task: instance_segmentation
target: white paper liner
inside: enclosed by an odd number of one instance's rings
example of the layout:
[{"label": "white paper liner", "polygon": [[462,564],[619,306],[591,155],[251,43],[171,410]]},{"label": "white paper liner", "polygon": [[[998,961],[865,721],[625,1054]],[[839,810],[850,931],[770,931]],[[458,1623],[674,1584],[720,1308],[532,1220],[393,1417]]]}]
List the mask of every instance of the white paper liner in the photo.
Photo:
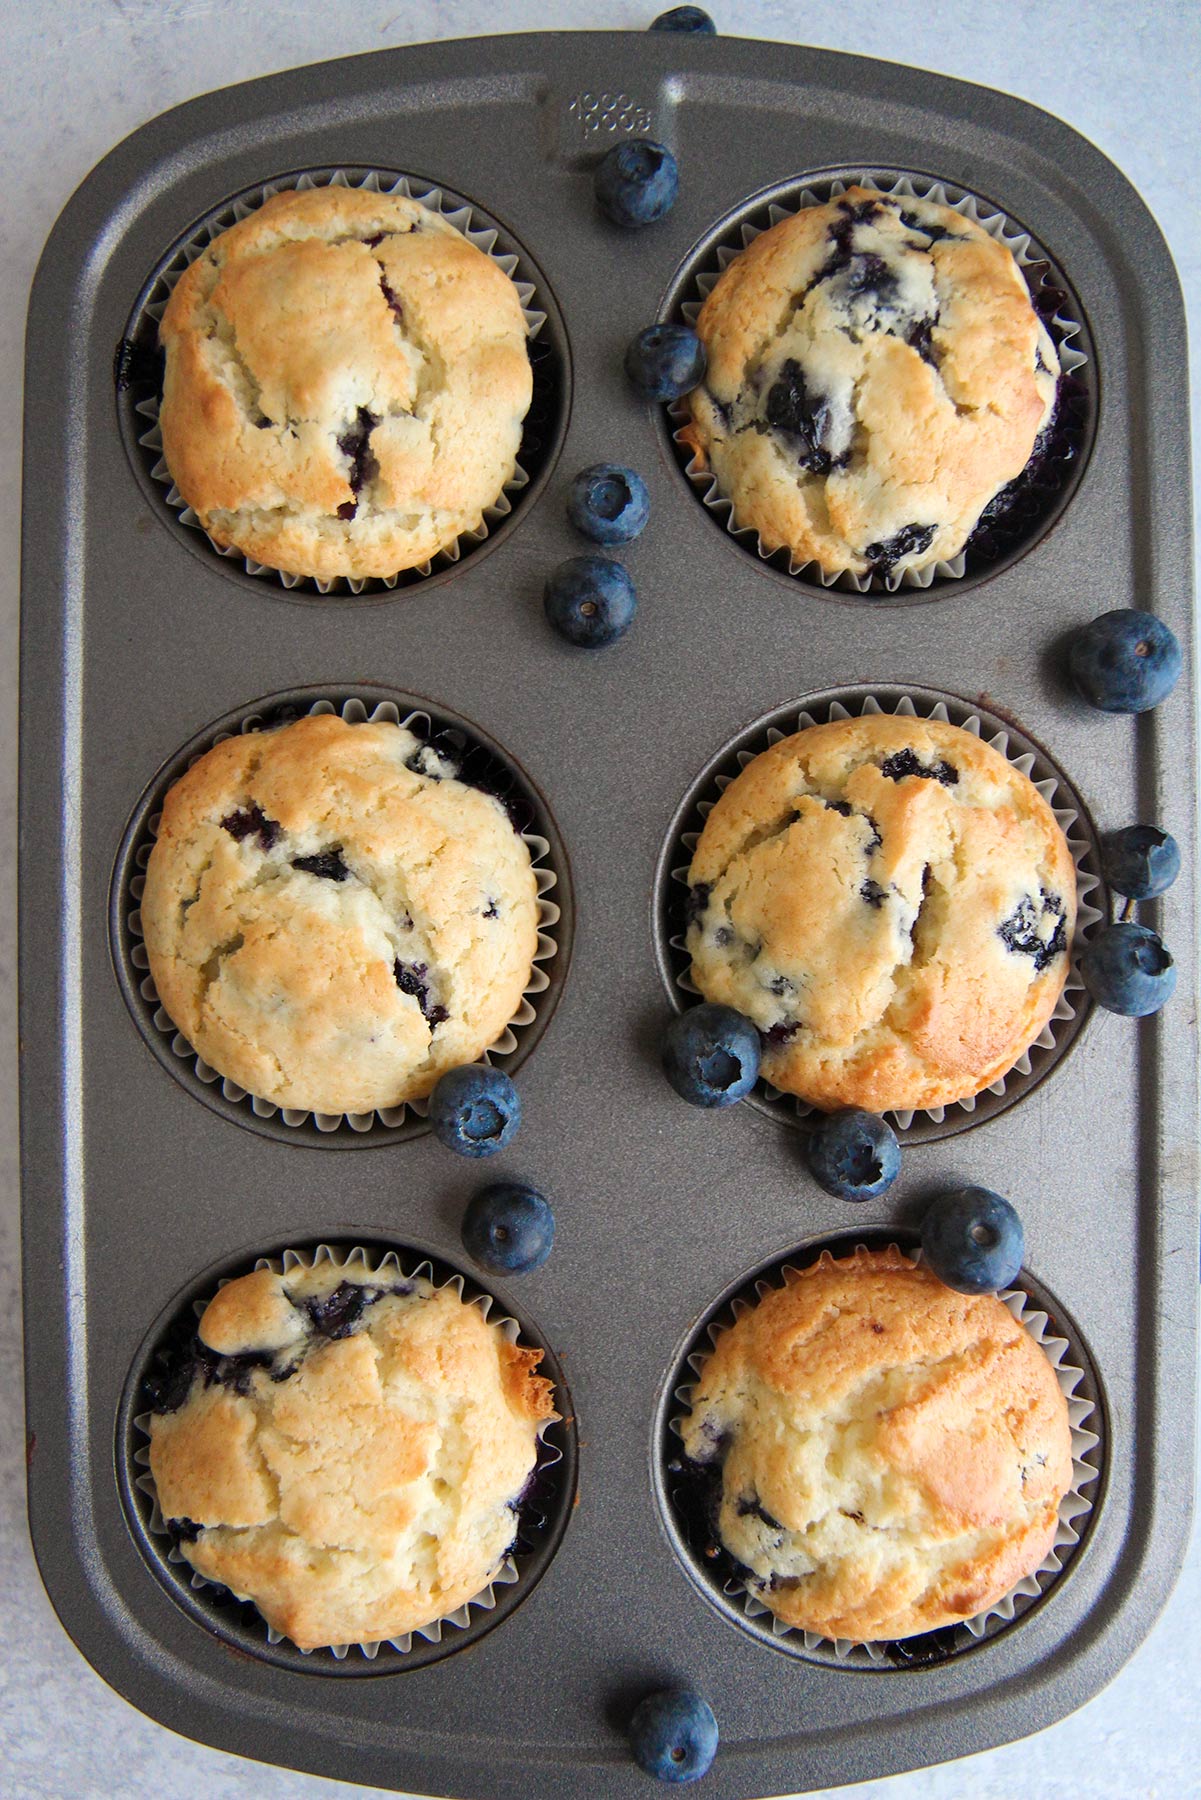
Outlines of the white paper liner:
[{"label": "white paper liner", "polygon": [[[466,1628],[474,1611],[490,1612],[497,1605],[497,1589],[519,1582],[522,1575],[510,1550],[485,1587],[455,1611],[398,1638],[309,1650],[294,1646],[304,1656],[330,1655],[342,1662],[353,1647],[368,1661],[374,1661],[383,1643],[404,1654],[411,1650],[415,1637],[439,1645],[445,1633]],[[312,1253],[286,1249],[279,1257],[259,1257],[252,1266],[256,1270],[269,1268],[278,1273],[330,1263],[340,1269],[356,1263],[374,1275],[392,1271],[404,1280],[428,1280],[435,1291],[449,1287],[463,1297],[464,1277],[456,1273],[438,1283],[431,1263],[423,1258],[411,1268],[404,1266],[397,1252],[391,1250],[378,1259],[359,1245],[345,1251],[321,1242]],[[149,1445],[151,1412],[141,1412],[132,1422],[145,1441],[134,1453],[133,1461],[140,1471],[133,1485],[151,1501],[147,1532],[172,1544],[164,1559],[194,1591],[223,1586],[197,1574],[174,1541],[162,1513],[150,1467]],[[538,1424],[538,1470],[553,1468],[562,1460],[562,1452],[544,1435],[561,1417],[556,1414]],[[511,1344],[519,1341],[520,1324],[503,1314],[491,1320]],[[292,1642],[260,1616],[269,1646]],[[477,1305],[486,1321],[497,1302],[485,1292],[467,1304]],[[192,1303],[198,1320],[212,1295]],[[226,1277],[217,1283],[216,1293],[235,1277]],[[253,1602],[251,1596],[235,1593],[236,1600]]]},{"label": "white paper liner", "polygon": [[[1052,261],[1031,236],[977,196],[951,183],[935,181],[910,173],[896,174],[864,171],[830,179],[796,184],[733,223],[690,278],[688,297],[681,301],[679,311],[686,324],[694,326],[702,305],[726,267],[761,234],[791,215],[835,199],[855,184],[889,196],[927,200],[956,210],[1006,246],[1023,269]],[[667,408],[685,476],[705,507],[723,522],[727,533],[766,562],[787,552],[765,547],[754,527],[736,525],[733,502],[721,493],[714,472],[682,436],[692,417],[685,396]],[[927,590],[935,580],[957,580],[967,572],[967,547],[952,559],[939,561],[918,570],[908,569],[885,576],[825,571],[816,561],[800,560],[788,552],[788,573],[822,585],[865,594],[896,593],[901,587]],[[1073,375],[1090,360],[1078,343],[1082,324],[1064,305],[1044,324],[1054,343],[1063,375]],[[1056,269],[1050,284],[1059,289],[1064,278]],[[767,224],[750,222],[766,209]]]},{"label": "white paper liner", "polygon": [[[1076,952],[1103,914],[1089,897],[1101,884],[1090,863],[1094,849],[1080,828],[1080,815],[1073,806],[1055,803],[1060,780],[1048,759],[1010,748],[1010,730],[980,709],[961,704],[962,718],[952,719],[944,701],[916,700],[905,693],[891,702],[868,691],[852,709],[835,699],[819,716],[801,709],[786,730],[773,724],[736,752],[740,769],[784,737],[827,721],[883,714],[920,718],[958,725],[1002,754],[1019,772],[1028,777],[1049,805],[1064,833],[1075,864],[1077,888],[1077,917],[1068,953],[1068,977],[1048,1023],[1007,1072],[978,1093],[950,1104],[926,1109],[890,1109],[883,1114],[899,1132],[907,1131],[917,1117],[941,1126],[950,1114],[973,1114],[985,1093],[1001,1098],[1014,1078],[1032,1075],[1031,1049],[1061,1051],[1088,996],[1076,967]],[[811,1117],[818,1109],[793,1095],[781,1091],[763,1078],[754,1090],[798,1120]],[[671,880],[687,889],[689,868],[700,834],[700,828],[679,832],[677,842],[690,860],[671,868]],[[721,774],[714,780],[712,796],[697,800],[692,810],[704,824],[717,798],[735,777]],[[691,975],[689,962],[675,977],[675,985],[692,999],[703,998]],[[683,933],[670,936],[669,947],[684,959],[689,958]]]},{"label": "white paper liner", "polygon": [[[1059,1507],[1059,1520],[1053,1546],[1039,1566],[989,1608],[949,1628],[964,1637],[946,1652],[951,1656],[1012,1622],[1049,1588],[1082,1537],[1093,1502],[1081,1491],[1096,1482],[1101,1471],[1098,1460],[1089,1461],[1099,1445],[1101,1418],[1093,1402],[1077,1392],[1085,1371],[1069,1359],[1070,1341],[1050,1332],[1048,1317],[1021,1288],[1000,1290],[999,1299],[1044,1351],[1052,1365],[1067,1406],[1071,1436],[1072,1482]],[[721,1590],[758,1629],[770,1631],[772,1637],[795,1643],[847,1667],[876,1668],[897,1666],[878,1642],[865,1644],[840,1639],[834,1640],[788,1625],[777,1617],[752,1588],[730,1578]],[[696,1375],[722,1334],[753,1308],[750,1301],[738,1296],[705,1327],[710,1349],[693,1351],[685,1360]],[[789,1275],[801,1275],[804,1268],[835,1261],[827,1249],[802,1267],[787,1259],[755,1283],[756,1301],[774,1288],[782,1287]],[[670,1429],[681,1440],[684,1414],[691,1411],[693,1384],[684,1383],[674,1391],[684,1410],[671,1418]],[[900,1252],[912,1262],[922,1262],[921,1249]],[[856,1259],[869,1253],[867,1245],[858,1245],[850,1254]]]},{"label": "white paper liner", "polygon": [[[135,903],[125,919],[133,943],[129,955],[139,993],[153,1013],[153,1026],[169,1041],[173,1053],[183,1063],[191,1063],[198,1079],[207,1086],[220,1082],[224,1099],[245,1104],[260,1119],[278,1118],[293,1129],[311,1121],[318,1131],[329,1134],[343,1127],[362,1135],[377,1125],[399,1128],[410,1111],[421,1119],[427,1116],[428,1100],[416,1099],[362,1114],[328,1114],[286,1107],[252,1094],[210,1066],[183,1035],[160,1002],[143,939],[139,904],[144,891],[145,872],[162,814],[157,811],[149,817],[144,838],[133,858],[139,873],[130,880],[129,893]],[[519,1006],[498,1038],[476,1060],[483,1065],[512,1054],[520,1047],[516,1034],[536,1022],[535,999],[549,988],[549,977],[542,966],[559,952],[553,932],[562,914],[550,895],[558,881],[550,860],[551,846],[546,838],[528,831],[520,835],[529,852],[538,891],[538,930],[530,977]],[[325,699],[311,705],[309,715],[338,713],[346,722],[389,722],[405,728],[431,724],[430,714],[417,710],[402,716],[394,702],[368,704],[353,695],[338,708]],[[210,749],[234,733],[220,732],[188,763],[190,768]],[[252,712],[241,723],[242,734],[260,728],[262,718]]]},{"label": "white paper liner", "polygon": [[[175,249],[170,261],[154,280],[137,316],[152,319],[156,333],[168,300],[181,275],[217,237],[281,191],[340,186],[410,198],[443,217],[512,279],[520,297],[528,342],[535,339],[546,324],[547,314],[537,307],[535,284],[515,278],[520,255],[496,250],[499,234],[495,226],[475,224],[472,205],[444,195],[442,190],[391,172],[372,170],[364,174],[337,168],[312,170],[293,176],[283,176],[239,195],[199,229],[195,236]],[[164,458],[159,420],[160,396],[156,394],[136,404],[133,410],[147,423],[136,442],[154,458],[150,473],[182,524],[200,533],[218,556],[237,561],[249,575],[276,580],[289,590],[305,589],[325,595],[347,592],[353,595],[395,589],[402,578],[407,582],[457,564],[465,549],[480,544],[513,509],[513,498],[528,486],[530,478],[519,462],[495,501],[483,511],[479,523],[428,560],[386,577],[337,577],[325,579],[291,574],[243,555],[236,546],[220,546],[207,533],[179,491]],[[135,336],[136,318],[128,335]]]}]

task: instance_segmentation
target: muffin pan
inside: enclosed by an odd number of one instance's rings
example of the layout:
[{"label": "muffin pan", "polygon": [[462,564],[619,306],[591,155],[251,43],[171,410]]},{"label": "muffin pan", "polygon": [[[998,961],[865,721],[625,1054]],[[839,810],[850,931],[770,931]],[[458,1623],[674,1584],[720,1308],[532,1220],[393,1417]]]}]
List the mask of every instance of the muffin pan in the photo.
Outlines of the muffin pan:
[{"label": "muffin pan", "polygon": [[[1143,605],[1190,639],[1191,559],[1182,304],[1164,242],[1132,188],[1093,147],[1035,108],[917,70],[735,39],[608,34],[517,36],[380,53],[217,92],[148,125],[107,157],[69,206],[43,255],[29,320],[22,644],[21,1026],[30,1516],[39,1565],[64,1624],[102,1675],[149,1714],[222,1749],[381,1786],[489,1800],[543,1793],[601,1800],[649,1791],[625,1749],[624,1721],[648,1686],[696,1684],[716,1708],[723,1744],[702,1791],[736,1800],[882,1775],[1002,1742],[1050,1722],[1098,1691],[1149,1629],[1185,1552],[1190,1489],[1197,1262],[1192,736],[1188,675],[1160,711],[1135,720],[1090,713],[1064,685],[1062,635],[1105,607]],[[682,799],[751,732],[851,692],[942,696],[952,715],[994,718],[1071,788],[1082,843],[1135,820],[1158,820],[1180,840],[1185,872],[1142,916],[1164,933],[1181,971],[1175,1001],[1146,1022],[1080,1013],[1071,1046],[952,1136],[914,1131],[893,1192],[854,1213],[816,1188],[803,1166],[800,1134],[754,1103],[714,1117],[683,1106],[656,1068],[671,954],[661,912]],[[562,998],[519,1070],[525,1122],[515,1145],[483,1168],[452,1158],[429,1135],[235,1129],[131,1019],[122,934],[132,826],[150,812],[157,775],[219,724],[293,691],[377,699],[451,721],[505,757],[542,809],[568,930],[548,971]],[[871,1673],[806,1655],[723,1617],[690,1576],[659,1492],[666,1401],[695,1333],[746,1278],[830,1238],[911,1232],[930,1193],[967,1179],[1010,1194],[1026,1222],[1029,1291],[1063,1319],[1106,1429],[1085,1537],[1040,1600],[970,1648]],[[290,1245],[361,1243],[463,1267],[458,1222],[481,1179],[531,1177],[556,1203],[557,1248],[541,1271],[488,1287],[503,1312],[537,1321],[568,1388],[580,1439],[538,1578],[486,1631],[407,1660],[269,1657],[159,1568],[136,1499],[135,1391],[156,1333],[218,1274]],[[622,348],[637,328],[674,312],[690,275],[731,220],[843,170],[911,171],[983,197],[1044,249],[1087,334],[1090,454],[1039,529],[985,570],[880,604],[793,578],[719,529],[687,489],[664,415],[638,401],[621,375]],[[389,170],[462,198],[527,260],[557,351],[557,386],[537,477],[487,543],[431,577],[357,599],[248,575],[172,514],[141,458],[122,344],[156,274],[202,221],[282,175],[335,169]],[[578,549],[562,512],[568,478],[587,464],[616,458],[638,467],[651,486],[652,522],[626,555],[642,604],[628,638],[591,656],[556,639],[539,605],[546,572]],[[594,157],[624,131],[667,140],[682,164],[681,199],[667,221],[638,234],[608,228],[591,202]]]}]

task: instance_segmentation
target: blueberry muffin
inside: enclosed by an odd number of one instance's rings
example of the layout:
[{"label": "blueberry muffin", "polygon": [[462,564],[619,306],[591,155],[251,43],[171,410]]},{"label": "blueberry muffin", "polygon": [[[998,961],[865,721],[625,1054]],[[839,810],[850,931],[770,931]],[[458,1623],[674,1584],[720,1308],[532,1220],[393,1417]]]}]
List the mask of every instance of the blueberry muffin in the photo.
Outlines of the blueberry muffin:
[{"label": "blueberry muffin", "polygon": [[517,288],[499,267],[441,216],[407,197],[336,187],[282,192],[213,241],[179,279],[164,313],[159,334],[166,358],[161,420],[164,457],[177,487],[213,540],[279,570],[308,578],[387,577],[422,563],[476,526],[513,474],[532,387],[524,320]]},{"label": "blueberry muffin", "polygon": [[1009,1070],[1049,1021],[1067,976],[1076,908],[1073,857],[1053,813],[1032,782],[999,753],[957,726],[909,717],[869,715],[816,726],[782,740],[752,760],[715,803],[698,841],[688,878],[686,943],[696,985],[707,1000],[734,1006],[764,1033],[763,1073],[771,1083],[823,1110],[852,1106],[878,1111],[937,1107],[974,1095]]},{"label": "blueberry muffin", "polygon": [[963,1296],[892,1248],[835,1261],[829,1256],[770,1291],[719,1338],[700,1370],[682,1435],[688,1456],[719,1479],[716,1531],[752,1591],[786,1624],[827,1638],[866,1642],[901,1638],[955,1623],[986,1610],[1042,1563],[1055,1541],[1059,1505],[1073,1479],[1067,1405],[1045,1353],[995,1295]]},{"label": "blueberry muffin", "polygon": [[841,197],[786,218],[754,240],[724,271],[701,309],[696,328],[708,353],[707,381],[692,393],[688,442],[711,469],[739,527],[754,527],[768,552],[787,546],[796,562],[816,562],[826,574],[892,577],[954,557],[963,549],[987,504],[1024,469],[1056,405],[1058,357],[1011,252],[974,222],[944,205],[852,188]]},{"label": "blueberry muffin", "polygon": [[515,1346],[455,1291],[393,1274],[373,1275],[362,1262],[252,1273],[226,1285],[206,1307],[190,1355],[163,1383],[149,1421],[150,1465],[160,1507],[194,1570],[255,1603],[268,1623],[303,1649],[397,1638],[449,1614],[487,1587],[516,1538],[518,1501],[535,1467],[539,1426],[553,1417],[550,1382],[535,1373],[542,1352]]},{"label": "blueberry muffin", "polygon": [[196,1051],[219,1073],[276,1105],[330,1114],[365,1113],[427,1095],[443,1070],[474,1060],[496,1040],[519,1006],[537,944],[537,891],[529,851],[499,800],[457,779],[456,766],[401,726],[320,715],[218,743],[168,791],[147,871],[140,916],[151,973],[166,1012]]}]

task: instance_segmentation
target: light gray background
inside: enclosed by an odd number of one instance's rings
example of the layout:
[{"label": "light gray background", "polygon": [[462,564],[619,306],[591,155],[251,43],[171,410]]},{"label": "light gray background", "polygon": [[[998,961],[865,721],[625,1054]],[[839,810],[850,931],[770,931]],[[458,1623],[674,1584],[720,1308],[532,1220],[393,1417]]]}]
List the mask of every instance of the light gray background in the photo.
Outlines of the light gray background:
[{"label": "light gray background", "polygon": [[[657,8],[628,1],[559,0],[552,8],[527,0],[356,0],[0,0],[0,326],[0,725],[9,744],[15,731],[23,330],[28,291],[41,246],[63,204],[97,159],[134,128],[179,101],[230,82],[343,54],[499,30],[644,27]],[[1007,90],[1064,117],[1106,151],[1139,186],[1164,230],[1180,271],[1193,323],[1193,417],[1201,417],[1201,219],[1194,171],[1201,148],[1201,7],[1196,0],[891,0],[871,7],[858,0],[710,0],[718,24],[729,32],[879,55]],[[28,1800],[156,1794],[167,1800],[315,1800],[372,1792],[269,1768],[195,1746],[141,1717],[94,1676],[58,1626],[36,1575],[26,1533],[21,1404],[13,918],[15,910],[15,778],[10,755],[0,761],[0,1010],[0,1644],[0,1789]],[[1197,1542],[1179,1587],[1156,1631],[1110,1688],[1075,1716],[1029,1740],[934,1770],[837,1791],[856,1800],[987,1800],[1002,1797],[1168,1800],[1201,1792],[1201,1704],[1196,1620],[1201,1604],[1201,1554]]]}]

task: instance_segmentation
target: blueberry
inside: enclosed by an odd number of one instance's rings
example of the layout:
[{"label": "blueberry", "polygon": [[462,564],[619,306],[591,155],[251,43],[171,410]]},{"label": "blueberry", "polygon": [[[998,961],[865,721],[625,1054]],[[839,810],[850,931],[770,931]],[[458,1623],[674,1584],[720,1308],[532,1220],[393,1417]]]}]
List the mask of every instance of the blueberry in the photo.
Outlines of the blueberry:
[{"label": "blueberry", "polygon": [[707,1002],[672,1018],[662,1039],[662,1065],[669,1082],[686,1101],[702,1107],[725,1107],[747,1096],[758,1078],[760,1063],[760,1036],[751,1021],[730,1007]]},{"label": "blueberry", "polygon": [[701,1696],[687,1689],[667,1689],[647,1695],[634,1710],[628,1729],[632,1755],[644,1772],[664,1782],[681,1784],[699,1779],[711,1767],[718,1745],[718,1730],[713,1711]]},{"label": "blueberry", "polygon": [[598,464],[581,471],[574,479],[568,492],[567,509],[570,522],[582,535],[604,545],[625,543],[637,537],[645,527],[649,516],[650,502],[645,483],[635,471],[614,464]]},{"label": "blueberry", "polygon": [[1182,668],[1181,645],[1171,628],[1152,614],[1132,609],[1118,609],[1098,616],[1073,634],[1068,651],[1069,670],[1075,686],[1086,702],[1102,711],[1116,713],[1141,713],[1159,705],[1174,687]]},{"label": "blueberry", "polygon": [[689,5],[682,5],[670,9],[656,17],[649,27],[650,31],[716,35],[716,27],[712,18],[700,7]]},{"label": "blueberry", "polygon": [[679,181],[675,157],[664,145],[645,139],[628,139],[611,148],[597,165],[594,182],[597,201],[603,213],[615,224],[634,230],[657,221],[670,211],[677,197]]},{"label": "blueberry", "polygon": [[1152,899],[1164,893],[1176,881],[1180,868],[1180,853],[1178,844],[1172,836],[1152,826],[1137,825],[1109,833],[1102,843],[1102,866],[1108,884],[1118,893],[1136,900]]},{"label": "blueberry", "polygon": [[1024,1252],[1024,1235],[1020,1217],[1009,1201],[992,1191],[975,1185],[940,1195],[929,1207],[922,1222],[921,1243],[927,1263],[944,1284],[963,1294],[986,1294],[1012,1285],[1020,1271]]},{"label": "blueberry", "polygon": [[485,1064],[470,1064],[451,1069],[440,1078],[429,1097],[428,1116],[438,1141],[457,1153],[474,1158],[493,1154],[510,1144],[520,1124],[521,1112],[519,1096],[510,1078],[500,1070]]},{"label": "blueberry", "polygon": [[469,1255],[484,1268],[495,1273],[529,1273],[543,1264],[551,1252],[554,1236],[554,1214],[547,1200],[533,1188],[518,1183],[501,1181],[482,1188],[467,1205],[461,1228],[462,1241]]},{"label": "blueberry", "polygon": [[820,1186],[835,1197],[852,1201],[865,1201],[882,1195],[895,1181],[900,1169],[900,1151],[896,1135],[886,1121],[874,1114],[856,1109],[826,1116],[810,1136],[808,1147],[809,1168]]},{"label": "blueberry", "polygon": [[557,566],[544,587],[544,608],[549,622],[570,642],[580,647],[595,648],[607,645],[625,634],[634,619],[637,602],[634,584],[623,565],[595,554],[570,558]]},{"label": "blueberry", "polygon": [[1087,990],[1102,1007],[1125,1016],[1142,1017],[1158,1011],[1173,995],[1177,978],[1173,959],[1155,932],[1137,923],[1127,922],[1108,925],[1085,947],[1080,960],[1080,972]]},{"label": "blueberry", "polygon": [[672,401],[690,391],[702,381],[707,367],[707,352],[695,331],[685,325],[661,323],[643,330],[630,342],[625,355],[624,366],[630,381],[643,394],[658,401]]}]

